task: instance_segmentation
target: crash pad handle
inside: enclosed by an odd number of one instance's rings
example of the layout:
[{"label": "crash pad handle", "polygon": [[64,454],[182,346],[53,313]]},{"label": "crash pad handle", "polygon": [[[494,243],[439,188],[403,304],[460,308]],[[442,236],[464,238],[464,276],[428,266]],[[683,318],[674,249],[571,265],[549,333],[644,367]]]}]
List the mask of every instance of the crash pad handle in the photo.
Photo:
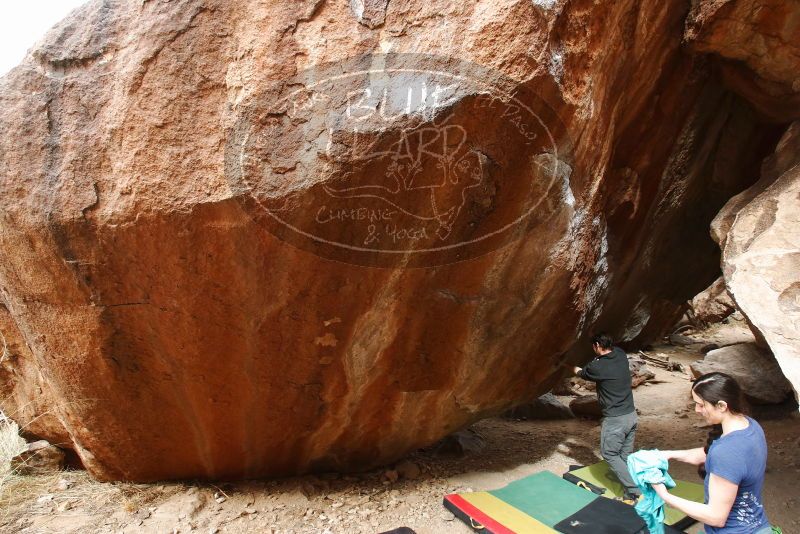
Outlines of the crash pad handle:
[{"label": "crash pad handle", "polygon": [[475,521],[473,518],[469,518],[471,527],[476,530],[483,530],[485,527],[482,525],[476,522]]}]

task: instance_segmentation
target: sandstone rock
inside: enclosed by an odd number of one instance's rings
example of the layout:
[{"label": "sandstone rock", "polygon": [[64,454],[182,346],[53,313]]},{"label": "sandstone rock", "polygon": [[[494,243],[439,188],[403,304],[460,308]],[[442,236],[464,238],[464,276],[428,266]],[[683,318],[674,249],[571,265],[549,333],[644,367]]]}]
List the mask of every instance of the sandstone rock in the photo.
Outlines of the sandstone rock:
[{"label": "sandstone rock", "polygon": [[376,28],[384,24],[387,6],[389,0],[350,0],[350,5],[353,13],[359,22],[372,29]]},{"label": "sandstone rock", "polygon": [[29,441],[37,441],[45,435],[52,443],[70,444],[71,440],[66,430],[50,407],[57,405],[56,397],[35,361],[34,356],[18,327],[9,309],[2,301],[2,293],[0,293],[0,399],[0,405],[5,416],[14,420],[19,424],[21,436]]},{"label": "sandstone rock", "polygon": [[25,475],[48,474],[63,469],[65,464],[65,452],[44,440],[40,440],[27,445],[26,450],[11,458],[10,463],[11,469],[18,474]]},{"label": "sandstone rock", "polygon": [[707,52],[720,70],[726,83],[749,100],[762,112],[781,123],[800,118],[800,73],[797,59],[800,55],[800,34],[797,30],[796,22],[800,13],[800,5],[796,2],[786,2],[782,0],[700,0],[692,3],[692,9],[687,21],[686,40],[695,51]]},{"label": "sandstone rock", "polygon": [[736,311],[735,304],[726,289],[724,278],[720,277],[712,284],[702,292],[693,298],[691,302],[691,306],[695,319],[703,325],[718,323],[729,316]]},{"label": "sandstone rock", "polygon": [[401,477],[410,480],[415,480],[420,477],[421,472],[419,467],[416,463],[406,460],[404,460],[396,465],[395,468]]},{"label": "sandstone rock", "polygon": [[761,181],[730,201],[714,220],[711,234],[718,242],[722,251],[722,266],[727,288],[756,336],[768,344],[783,372],[792,383],[796,391],[800,390],[800,202],[800,122],[794,122],[781,140],[774,154],[763,163]]},{"label": "sandstone rock", "polygon": [[564,405],[551,393],[546,393],[532,402],[515,407],[506,413],[506,417],[517,419],[538,419],[542,420],[559,419],[570,419],[574,417],[568,406]]},{"label": "sandstone rock", "polygon": [[655,373],[647,367],[645,360],[639,357],[632,355],[628,355],[629,367],[631,371],[632,387],[635,388],[655,378]]},{"label": "sandstone rock", "polygon": [[380,533],[381,534],[416,534],[416,532],[412,529],[408,527],[399,527],[394,529]]},{"label": "sandstone rock", "polygon": [[69,501],[64,501],[57,506],[57,511],[61,513],[68,511],[72,508],[72,503]]},{"label": "sandstone rock", "polygon": [[585,395],[587,391],[592,392],[596,391],[596,383],[591,381],[586,380],[576,377],[572,382],[574,385],[574,389],[579,396]]},{"label": "sandstone rock", "polygon": [[701,343],[700,341],[689,336],[684,335],[679,333],[674,333],[669,336],[669,340],[670,344],[677,346],[689,346]]},{"label": "sandstone rock", "polygon": [[474,453],[479,452],[484,448],[485,444],[483,437],[476,432],[470,429],[466,429],[449,435],[440,441],[435,447],[437,454],[446,454],[463,455],[469,453]]},{"label": "sandstone rock", "polygon": [[91,475],[104,480],[259,477],[327,470],[361,470],[390,461],[551,388],[564,361],[587,360],[585,336],[598,327],[609,329],[618,339],[647,344],[673,325],[685,303],[711,280],[719,266],[704,229],[726,200],[752,183],[751,169],[771,147],[775,129],[720,83],[711,69],[682,50],[686,2],[450,2],[177,0],[157,2],[92,0],[51,31],[0,84],[0,299],[6,311],[0,329],[18,347],[0,377],[1,409],[45,439],[74,448]]},{"label": "sandstone rock", "polygon": [[576,416],[580,416],[594,418],[602,418],[602,413],[599,404],[598,399],[596,395],[584,395],[586,396],[577,397],[570,402],[569,408]]},{"label": "sandstone rock", "polygon": [[776,404],[784,401],[792,394],[792,386],[783,374],[774,357],[771,353],[758,347],[752,343],[746,344],[732,345],[711,351],[706,355],[704,359],[693,363],[690,367],[692,373],[695,378],[703,374],[714,371],[724,372],[734,377],[740,385],[745,395],[750,402],[758,404]]},{"label": "sandstone rock", "polygon": [[575,377],[565,377],[557,382],[554,386],[551,391],[554,395],[565,396],[577,395],[579,393],[575,391],[576,385],[574,382]]},{"label": "sandstone rock", "polygon": [[[760,180],[749,189],[730,200],[714,221],[711,232],[723,252],[722,264],[726,287],[738,307],[744,314],[759,344],[770,347],[797,391],[800,386],[800,353],[796,350],[800,323],[796,308],[790,303],[797,301],[795,285],[800,288],[798,250],[797,163],[800,152],[798,126],[795,122],[786,132],[775,152],[763,165]],[[796,31],[794,20],[800,16],[800,3],[776,0],[756,1],[702,0],[693,4],[687,24],[686,38],[694,49],[711,53],[727,85],[749,100],[755,107],[775,121],[785,123],[800,118],[800,70],[797,59],[800,51],[800,32]]]}]

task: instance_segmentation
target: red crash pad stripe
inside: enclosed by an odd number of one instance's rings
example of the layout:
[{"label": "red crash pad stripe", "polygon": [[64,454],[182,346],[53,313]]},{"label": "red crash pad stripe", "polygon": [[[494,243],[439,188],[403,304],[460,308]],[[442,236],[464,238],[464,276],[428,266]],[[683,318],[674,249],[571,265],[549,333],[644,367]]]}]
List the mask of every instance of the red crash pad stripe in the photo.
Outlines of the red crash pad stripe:
[{"label": "red crash pad stripe", "polygon": [[468,502],[458,494],[445,495],[446,499],[463,511],[470,517],[494,534],[518,534],[493,519]]}]

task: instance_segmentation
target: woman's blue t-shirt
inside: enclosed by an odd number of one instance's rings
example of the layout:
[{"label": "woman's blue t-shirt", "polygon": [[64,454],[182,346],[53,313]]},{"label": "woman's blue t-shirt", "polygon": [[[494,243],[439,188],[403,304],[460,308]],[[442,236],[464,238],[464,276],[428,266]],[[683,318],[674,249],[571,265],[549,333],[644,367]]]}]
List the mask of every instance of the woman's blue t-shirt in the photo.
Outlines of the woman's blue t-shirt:
[{"label": "woman's blue t-shirt", "polygon": [[731,432],[713,441],[708,451],[705,466],[707,473],[704,483],[706,499],[708,503],[708,490],[710,475],[714,474],[738,485],[737,495],[724,527],[713,527],[706,525],[704,530],[709,534],[751,534],[769,525],[762,503],[762,490],[767,457],[767,445],[763,430],[753,418],[747,417],[749,424],[747,428]]}]

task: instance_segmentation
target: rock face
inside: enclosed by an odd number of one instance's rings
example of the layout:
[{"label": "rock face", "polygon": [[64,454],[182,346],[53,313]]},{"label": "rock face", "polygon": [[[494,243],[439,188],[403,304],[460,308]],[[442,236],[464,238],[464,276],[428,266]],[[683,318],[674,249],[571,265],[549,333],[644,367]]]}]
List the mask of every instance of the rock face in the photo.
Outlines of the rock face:
[{"label": "rock face", "polygon": [[48,474],[62,469],[65,465],[65,455],[64,451],[50,444],[44,440],[40,440],[29,444],[23,452],[10,459],[10,467],[16,474],[23,475],[27,475]]},{"label": "rock face", "polygon": [[537,419],[541,420],[564,419],[570,419],[574,417],[569,407],[560,402],[556,396],[551,393],[546,393],[532,402],[517,406],[513,408],[506,413],[506,417],[517,419]]},{"label": "rock face", "polygon": [[740,385],[745,395],[750,402],[757,404],[775,404],[783,402],[792,394],[792,386],[784,376],[773,355],[767,350],[762,349],[753,343],[732,345],[711,351],[703,359],[692,364],[690,368],[695,378],[703,374],[715,371],[724,372],[734,377]]},{"label": "rock face", "polygon": [[182,0],[166,1],[91,1],[50,32],[0,85],[0,326],[11,348],[2,366],[3,409],[38,436],[74,449],[90,472],[99,479],[231,478],[367,468],[393,459],[549,389],[567,365],[587,361],[587,336],[596,328],[608,329],[620,340],[642,344],[662,334],[681,315],[683,303],[713,280],[718,254],[705,229],[725,202],[754,183],[759,164],[782,131],[724,85],[708,63],[681,50],[688,7],[684,0],[656,2],[454,2]]},{"label": "rock face", "polygon": [[[781,140],[774,153],[763,165],[760,179],[753,187],[731,199],[716,218],[712,227],[712,235],[722,250],[722,268],[727,290],[746,318],[761,345],[771,349],[796,391],[800,391],[800,260],[800,204],[797,197],[800,184],[797,165],[800,160],[800,127],[794,122]],[[787,123],[800,118],[800,50],[800,3],[775,0],[713,0],[694,3],[687,24],[686,38],[692,49],[709,53],[726,84],[775,122]]]},{"label": "rock face", "polygon": [[600,407],[597,395],[586,395],[577,397],[571,401],[569,407],[572,413],[581,417],[598,418],[602,418],[602,411]]},{"label": "rock face", "polygon": [[724,279],[720,277],[712,284],[702,292],[693,298],[690,305],[694,315],[694,318],[702,324],[712,324],[720,322],[736,311],[735,303],[727,292]]},{"label": "rock face", "polygon": [[726,286],[756,335],[769,345],[784,373],[794,385],[795,391],[800,390],[800,201],[800,122],[794,122],[781,140],[774,155],[764,162],[761,180],[751,188],[731,200],[713,222],[712,233],[723,251],[722,263]]},{"label": "rock face", "polygon": [[800,119],[800,71],[797,66],[800,55],[800,32],[798,28],[798,2],[779,0],[700,0],[694,2],[687,21],[686,40],[693,50],[708,53],[728,85],[751,102],[762,112],[779,122]]},{"label": "rock face", "polygon": [[632,388],[636,388],[645,383],[655,378],[655,373],[647,367],[645,360],[636,356],[628,355],[629,362],[629,366],[631,373]]}]

